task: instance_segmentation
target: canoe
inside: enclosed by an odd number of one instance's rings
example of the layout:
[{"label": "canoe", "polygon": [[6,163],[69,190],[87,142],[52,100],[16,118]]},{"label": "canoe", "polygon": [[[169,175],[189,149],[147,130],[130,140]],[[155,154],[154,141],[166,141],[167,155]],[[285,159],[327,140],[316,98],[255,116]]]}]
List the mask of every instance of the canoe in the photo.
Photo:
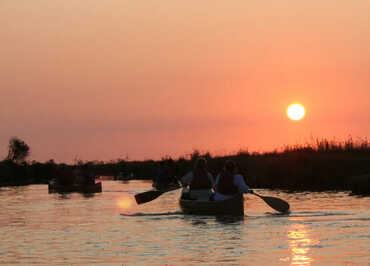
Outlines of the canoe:
[{"label": "canoe", "polygon": [[86,193],[98,193],[102,192],[102,183],[100,182],[93,184],[75,184],[67,186],[63,185],[59,185],[53,182],[49,182],[48,189],[49,193],[69,193],[73,192]]},{"label": "canoe", "polygon": [[132,175],[127,173],[128,174],[125,174],[121,172],[116,176],[115,175],[115,180],[118,180],[127,181],[132,179]]},{"label": "canoe", "polygon": [[180,197],[179,203],[182,210],[184,214],[205,215],[227,215],[240,216],[244,215],[244,201],[243,194],[239,193],[233,197],[229,199],[221,201],[202,201],[187,199],[181,199]]}]

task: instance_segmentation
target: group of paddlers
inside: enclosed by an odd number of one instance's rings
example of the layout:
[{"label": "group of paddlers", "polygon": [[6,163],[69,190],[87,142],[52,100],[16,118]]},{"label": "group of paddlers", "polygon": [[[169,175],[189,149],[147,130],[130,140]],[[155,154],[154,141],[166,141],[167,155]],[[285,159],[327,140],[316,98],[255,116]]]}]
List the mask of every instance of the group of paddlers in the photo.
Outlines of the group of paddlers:
[{"label": "group of paddlers", "polygon": [[166,188],[178,185],[178,180],[176,174],[177,171],[175,163],[172,159],[168,159],[170,160],[159,162],[156,175],[153,179],[153,187],[157,188],[159,190],[166,189]]},{"label": "group of paddlers", "polygon": [[95,184],[95,177],[96,177],[92,170],[87,167],[83,166],[72,169],[68,167],[67,167],[60,166],[55,169],[55,181],[58,185],[65,186],[88,184]]},{"label": "group of paddlers", "polygon": [[163,162],[159,165],[157,176],[153,181],[153,186],[160,190],[165,189],[168,187],[181,183],[183,188],[182,198],[186,199],[201,200],[215,200],[213,201],[225,200],[233,196],[238,193],[253,193],[253,190],[249,189],[248,185],[246,184],[240,168],[234,161],[228,160],[219,174],[214,178],[207,168],[207,161],[203,158],[199,158],[195,164],[194,169],[179,179],[176,176],[176,172],[175,163],[171,160],[167,161],[167,163]]}]

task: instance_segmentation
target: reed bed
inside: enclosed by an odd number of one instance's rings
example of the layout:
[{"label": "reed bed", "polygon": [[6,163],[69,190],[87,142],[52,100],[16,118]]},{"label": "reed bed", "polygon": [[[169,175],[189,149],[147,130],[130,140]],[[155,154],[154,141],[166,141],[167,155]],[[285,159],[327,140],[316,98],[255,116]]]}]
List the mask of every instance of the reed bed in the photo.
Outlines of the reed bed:
[{"label": "reed bed", "polygon": [[[370,142],[366,139],[354,141],[351,137],[344,141],[339,141],[323,139],[317,139],[308,144],[285,146],[279,150],[259,153],[242,150],[230,155],[214,156],[208,152],[200,152],[196,150],[192,153],[178,158],[164,157],[159,161],[150,160],[140,161],[129,161],[120,159],[108,162],[96,161],[83,162],[79,161],[72,165],[63,164],[64,167],[73,169],[82,165],[89,167],[98,175],[117,175],[124,168],[128,168],[137,179],[150,179],[155,175],[159,162],[171,160],[175,163],[177,175],[182,176],[193,167],[195,160],[200,157],[207,158],[209,169],[215,176],[221,170],[226,160],[233,160],[238,163],[244,174],[249,185],[254,188],[260,188],[281,189],[289,191],[325,191],[348,190],[358,194],[370,194]],[[11,185],[23,185],[37,183],[46,183],[53,177],[55,169],[59,166],[53,160],[43,163],[33,161],[17,164],[9,160],[0,161],[0,186]]]}]

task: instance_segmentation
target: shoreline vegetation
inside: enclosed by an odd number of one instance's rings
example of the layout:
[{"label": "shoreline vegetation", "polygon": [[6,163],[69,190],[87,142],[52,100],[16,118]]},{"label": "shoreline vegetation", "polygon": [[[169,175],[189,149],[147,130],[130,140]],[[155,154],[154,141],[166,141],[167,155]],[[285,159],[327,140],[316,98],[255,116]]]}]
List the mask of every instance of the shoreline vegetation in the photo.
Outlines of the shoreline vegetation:
[{"label": "shoreline vegetation", "polygon": [[[79,167],[86,167],[94,172],[98,176],[118,176],[123,169],[133,174],[132,179],[151,179],[155,174],[160,161],[173,160],[176,164],[178,176],[182,176],[193,167],[195,160],[201,156],[207,159],[210,172],[215,175],[220,171],[225,161],[229,159],[234,160],[244,171],[248,185],[253,188],[280,189],[288,192],[307,191],[349,191],[357,195],[370,195],[370,142],[366,140],[354,141],[350,138],[344,141],[330,141],[325,139],[317,140],[310,144],[287,146],[281,150],[260,153],[243,150],[231,155],[219,156],[212,156],[209,152],[203,153],[196,150],[191,154],[174,159],[170,157],[165,157],[158,161],[151,160],[139,161],[129,161],[120,159],[108,162],[100,161],[77,161],[73,164],[56,164],[53,159],[43,163],[34,161],[29,162],[8,157],[0,163],[0,186],[17,186],[33,184],[46,184],[55,177],[55,170],[59,167],[67,168],[73,170]],[[27,147],[27,155],[29,150],[28,146],[23,142]],[[9,154],[15,154],[9,150]]]}]

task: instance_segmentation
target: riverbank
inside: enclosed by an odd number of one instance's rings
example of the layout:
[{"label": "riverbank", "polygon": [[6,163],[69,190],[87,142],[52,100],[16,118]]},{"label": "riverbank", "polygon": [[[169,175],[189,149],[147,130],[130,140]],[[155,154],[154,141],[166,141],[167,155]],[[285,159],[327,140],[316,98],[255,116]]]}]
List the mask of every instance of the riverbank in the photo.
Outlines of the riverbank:
[{"label": "riverbank", "polygon": [[[225,156],[213,156],[209,153],[202,153],[195,151],[191,154],[177,159],[165,158],[161,161],[170,160],[175,162],[177,175],[182,176],[191,170],[197,158],[203,157],[207,159],[210,172],[215,175],[220,172],[225,161],[231,159],[238,163],[244,172],[248,184],[254,188],[282,189],[288,191],[329,191],[350,190],[355,194],[370,195],[370,146],[368,142],[354,143],[350,141],[342,142],[337,142],[322,140],[313,145],[287,147],[281,151],[261,153],[250,153],[246,151],[240,151],[236,154]],[[45,163],[34,162],[19,164],[7,160],[0,162],[0,186],[39,184],[48,183],[55,175],[55,169],[59,166],[51,160]],[[133,174],[133,179],[151,179],[156,173],[159,161],[148,160],[144,161],[129,161],[120,160],[113,162],[80,162],[75,165],[62,164],[64,168],[75,169],[82,166],[91,169],[96,175],[109,176],[117,176],[123,168]]]}]

